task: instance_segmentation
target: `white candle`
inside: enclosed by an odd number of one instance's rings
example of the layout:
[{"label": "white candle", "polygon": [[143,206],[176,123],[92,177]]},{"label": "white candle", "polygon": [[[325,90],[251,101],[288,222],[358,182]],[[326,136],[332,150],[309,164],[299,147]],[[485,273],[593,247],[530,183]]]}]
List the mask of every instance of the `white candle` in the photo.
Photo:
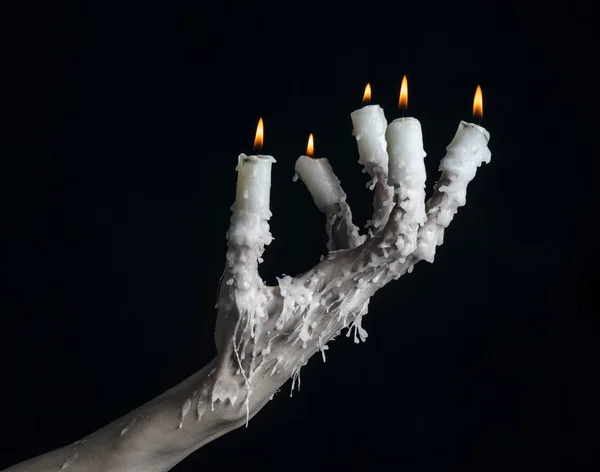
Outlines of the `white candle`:
[{"label": "white candle", "polygon": [[[359,163],[364,166],[364,171],[370,175],[371,179],[367,184],[370,190],[374,190],[373,204],[374,210],[372,219],[368,220],[366,226],[371,234],[375,231],[382,229],[385,225],[393,206],[393,188],[387,185],[388,157],[385,136],[387,122],[383,109],[377,105],[367,105],[351,113],[353,133],[356,139],[359,153]],[[368,103],[371,98],[371,86],[367,84],[363,98],[363,103]]]},{"label": "white candle", "polygon": [[426,154],[423,148],[423,142],[421,126],[417,119],[409,117],[394,120],[388,127],[386,133],[387,146],[389,157],[389,165],[388,182],[395,187],[402,206],[408,218],[417,223],[424,224],[426,218],[425,211],[425,191],[426,173],[424,161]]},{"label": "white candle", "polygon": [[[403,210],[403,222],[411,229],[406,233],[411,235],[411,243],[409,247],[414,250],[416,243],[416,233],[418,226],[424,224],[426,220],[425,205],[425,192],[426,172],[424,162],[425,152],[423,148],[423,140],[420,122],[416,119],[411,117],[402,117],[389,124],[386,131],[386,137],[389,160],[388,183],[394,187],[400,205]],[[407,108],[408,100],[408,86],[407,77],[403,76],[399,98],[399,107],[403,110]]]},{"label": "white candle", "polygon": [[[252,155],[248,156],[242,153],[238,158],[238,164],[236,168],[238,173],[236,197],[234,208],[236,212],[256,214],[264,218],[269,219],[271,215],[269,207],[270,199],[271,173],[272,163],[276,162],[272,156],[264,155]],[[258,122],[255,140],[255,148],[261,147],[263,142],[264,130],[262,118]]]},{"label": "white candle", "polygon": [[[489,163],[491,158],[491,152],[487,146],[490,138],[489,132],[484,128],[473,123],[461,122],[453,139],[447,148],[446,156],[442,159],[439,170],[448,177],[450,183],[438,187],[440,191],[446,193],[451,200],[456,201],[457,206],[463,206],[466,202],[466,192],[468,184],[475,176],[478,167],[483,163]],[[447,226],[456,210],[446,207],[442,207],[438,216],[438,220],[442,225]]]},{"label": "white candle", "polygon": [[236,169],[238,173],[235,210],[244,213],[255,213],[265,217],[271,217],[269,206],[270,200],[271,172],[272,163],[276,162],[272,156],[264,155],[252,155],[248,156],[242,153],[238,158],[238,165]]},{"label": "white candle", "polygon": [[[241,337],[259,339],[269,315],[265,308],[267,304],[267,296],[264,289],[264,283],[258,272],[265,246],[271,243],[272,239],[268,222],[271,216],[269,205],[270,201],[271,169],[275,161],[272,156],[240,154],[238,158],[236,199],[233,206],[229,229],[227,235],[228,250],[226,255],[227,267],[221,280],[233,288],[227,292],[226,304],[237,307],[236,317],[218,316],[215,331],[215,338],[220,348],[225,349],[224,342],[236,344],[237,326],[242,330]],[[239,385],[219,378],[212,391],[212,401],[229,399],[234,404],[239,392]],[[262,147],[264,132],[262,117],[258,124],[254,145],[255,149]],[[246,404],[246,411],[249,416],[249,400],[253,389],[247,377],[243,374],[247,389]],[[240,357],[237,357],[238,369],[244,370]],[[254,364],[254,351],[250,365]],[[227,338],[232,333],[233,338]]]},{"label": "white candle", "polygon": [[[475,176],[478,167],[483,163],[490,163],[491,153],[487,145],[490,138],[489,132],[484,128],[478,125],[461,121],[453,139],[447,148],[447,154],[442,160],[440,166],[441,175],[448,183],[439,186],[439,190],[447,195],[450,202],[455,202],[455,205],[441,205],[437,220],[441,225],[448,226],[458,206],[463,206],[466,202],[466,192],[468,184]],[[483,97],[481,88],[478,84],[474,97],[473,106],[473,116],[481,119],[483,115]]]},{"label": "white candle", "polygon": [[340,182],[334,173],[328,159],[322,158],[318,159],[311,157],[314,152],[314,139],[312,134],[310,134],[307,150],[307,155],[303,155],[298,158],[295,165],[296,174],[295,179],[299,177],[308,189],[315,203],[319,210],[323,211],[327,208],[342,201],[346,196],[341,187]]},{"label": "white candle", "polygon": [[[356,138],[359,152],[359,163],[365,166],[366,168],[378,166],[385,170],[388,165],[388,156],[386,148],[385,134],[387,123],[383,109],[378,105],[367,105],[351,113],[351,117],[353,125],[353,134]],[[363,98],[364,103],[370,101],[370,86],[368,83]]]}]

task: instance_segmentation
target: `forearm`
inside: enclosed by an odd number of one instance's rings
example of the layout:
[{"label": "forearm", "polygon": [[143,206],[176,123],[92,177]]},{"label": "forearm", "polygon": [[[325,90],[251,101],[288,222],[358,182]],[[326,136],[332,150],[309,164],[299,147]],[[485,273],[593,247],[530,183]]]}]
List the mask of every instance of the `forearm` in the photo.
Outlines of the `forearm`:
[{"label": "forearm", "polygon": [[[60,470],[67,472],[160,472],[169,470],[194,451],[211,441],[244,424],[246,420],[246,412],[243,394],[234,406],[228,402],[214,402],[214,409],[210,398],[201,394],[212,382],[210,375],[215,365],[215,360],[179,384],[154,399],[99,430],[86,438],[8,468],[3,472],[56,472]],[[250,416],[256,414],[285,380],[281,377],[272,377],[264,380],[254,391],[251,399]],[[239,379],[240,385],[243,389],[243,379]]]}]

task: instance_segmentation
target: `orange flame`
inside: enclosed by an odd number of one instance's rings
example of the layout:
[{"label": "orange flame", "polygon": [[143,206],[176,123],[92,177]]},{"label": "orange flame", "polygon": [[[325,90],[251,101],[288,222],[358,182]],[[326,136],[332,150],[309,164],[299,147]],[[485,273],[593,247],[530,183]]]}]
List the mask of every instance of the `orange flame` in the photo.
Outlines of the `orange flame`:
[{"label": "orange flame", "polygon": [[264,136],[264,128],[262,116],[259,120],[257,127],[254,143],[254,150],[257,151],[261,150],[263,146]]},{"label": "orange flame", "polygon": [[366,105],[366,104],[370,103],[371,99],[371,88],[370,83],[367,83],[364,93],[362,101],[362,103]]},{"label": "orange flame", "polygon": [[473,104],[473,116],[482,119],[483,117],[483,101],[482,90],[480,86],[478,84],[475,94]]},{"label": "orange flame", "polygon": [[314,157],[314,138],[312,132],[309,136],[306,153],[306,155],[310,157]]},{"label": "orange flame", "polygon": [[399,98],[399,108],[403,110],[407,108],[408,102],[408,84],[406,75],[405,75],[402,80]]}]

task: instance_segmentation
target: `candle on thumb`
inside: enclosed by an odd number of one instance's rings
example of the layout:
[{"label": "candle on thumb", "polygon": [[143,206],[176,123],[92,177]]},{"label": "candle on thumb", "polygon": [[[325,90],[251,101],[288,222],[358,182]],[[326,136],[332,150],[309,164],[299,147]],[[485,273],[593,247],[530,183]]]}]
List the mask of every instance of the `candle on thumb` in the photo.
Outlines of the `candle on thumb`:
[{"label": "candle on thumb", "polygon": [[[270,199],[271,173],[271,167],[275,160],[272,156],[258,154],[249,156],[243,153],[238,156],[238,165],[236,169],[238,172],[235,211],[245,213],[256,213],[263,217],[268,218],[271,216],[269,207]],[[260,118],[257,127],[254,144],[254,149],[256,153],[262,148],[264,136],[264,127],[262,118]]]}]

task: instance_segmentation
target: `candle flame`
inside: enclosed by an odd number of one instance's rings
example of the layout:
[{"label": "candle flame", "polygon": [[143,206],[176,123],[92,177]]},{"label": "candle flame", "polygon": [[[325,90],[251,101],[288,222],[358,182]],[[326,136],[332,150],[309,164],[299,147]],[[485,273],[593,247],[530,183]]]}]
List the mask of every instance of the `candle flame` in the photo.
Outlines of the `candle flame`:
[{"label": "candle flame", "polygon": [[310,157],[314,157],[314,138],[312,132],[309,136],[306,153],[306,155]]},{"label": "candle flame", "polygon": [[482,90],[480,86],[478,84],[475,94],[473,104],[473,116],[479,118],[483,118],[483,103]]},{"label": "candle flame", "polygon": [[264,136],[264,128],[262,116],[259,120],[257,127],[254,143],[254,150],[257,151],[261,150],[263,146]]},{"label": "candle flame", "polygon": [[399,108],[403,110],[407,108],[408,102],[408,86],[407,77],[405,74],[402,80],[399,98]]},{"label": "candle flame", "polygon": [[370,83],[367,83],[365,89],[362,101],[362,103],[366,105],[366,104],[370,103],[371,99],[371,88]]}]

